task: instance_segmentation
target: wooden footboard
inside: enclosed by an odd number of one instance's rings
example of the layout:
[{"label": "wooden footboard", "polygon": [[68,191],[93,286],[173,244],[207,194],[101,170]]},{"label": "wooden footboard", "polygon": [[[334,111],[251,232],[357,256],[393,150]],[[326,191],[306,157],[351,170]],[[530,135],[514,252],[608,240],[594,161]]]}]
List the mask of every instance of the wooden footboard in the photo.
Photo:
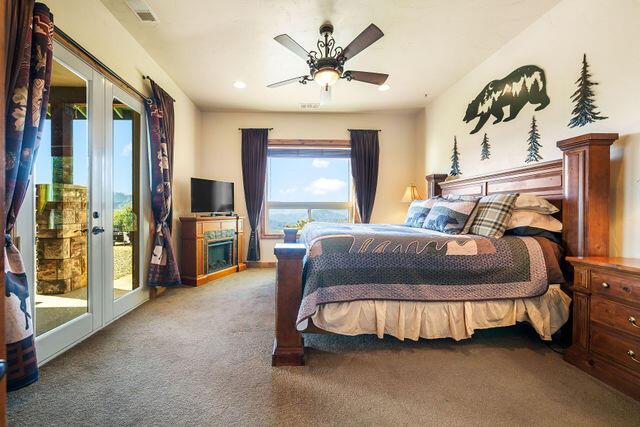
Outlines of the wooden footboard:
[{"label": "wooden footboard", "polygon": [[277,270],[275,295],[276,299],[275,308],[275,336],[272,357],[272,366],[298,366],[304,364],[304,352],[302,335],[296,329],[296,320],[302,297],[302,282],[303,260],[306,250],[304,244],[290,243],[282,243],[275,246],[274,252],[277,259]]}]

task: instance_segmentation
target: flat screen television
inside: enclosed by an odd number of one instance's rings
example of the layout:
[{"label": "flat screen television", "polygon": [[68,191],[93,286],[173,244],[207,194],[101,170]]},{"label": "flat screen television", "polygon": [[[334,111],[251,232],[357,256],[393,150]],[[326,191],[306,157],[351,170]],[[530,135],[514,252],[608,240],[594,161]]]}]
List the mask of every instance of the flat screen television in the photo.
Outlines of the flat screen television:
[{"label": "flat screen television", "polygon": [[194,213],[200,213],[204,212],[211,213],[234,213],[234,183],[196,178],[191,178],[191,211]]}]

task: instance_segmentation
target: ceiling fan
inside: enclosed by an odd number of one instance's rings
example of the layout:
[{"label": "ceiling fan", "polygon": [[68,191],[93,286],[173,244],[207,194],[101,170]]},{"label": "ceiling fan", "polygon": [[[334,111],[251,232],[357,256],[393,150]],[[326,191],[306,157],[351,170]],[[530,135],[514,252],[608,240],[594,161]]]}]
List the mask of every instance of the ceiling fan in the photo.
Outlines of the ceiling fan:
[{"label": "ceiling fan", "polygon": [[333,24],[325,23],[318,28],[321,36],[317,43],[317,51],[307,51],[287,34],[278,35],[274,39],[288,49],[305,60],[309,68],[309,74],[289,79],[268,85],[269,89],[297,82],[305,85],[310,81],[314,81],[322,88],[321,99],[321,104],[327,103],[330,98],[330,87],[341,79],[354,80],[381,86],[388,79],[388,74],[350,70],[344,71],[344,66],[346,62],[381,38],[384,34],[376,25],[371,24],[364,30],[350,43],[344,48],[337,46],[333,37]]}]

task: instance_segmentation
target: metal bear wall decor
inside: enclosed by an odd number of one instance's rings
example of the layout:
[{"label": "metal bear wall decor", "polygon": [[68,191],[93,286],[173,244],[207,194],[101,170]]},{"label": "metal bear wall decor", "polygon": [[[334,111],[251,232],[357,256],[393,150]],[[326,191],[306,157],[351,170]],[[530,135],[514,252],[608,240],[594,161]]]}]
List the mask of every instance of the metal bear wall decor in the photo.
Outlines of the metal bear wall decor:
[{"label": "metal bear wall decor", "polygon": [[[546,92],[546,77],[544,71],[539,67],[532,64],[518,68],[502,79],[490,81],[468,106],[463,121],[468,123],[476,118],[480,118],[475,128],[469,133],[473,134],[477,132],[484,126],[491,116],[495,117],[494,124],[504,121],[510,121],[514,119],[527,103],[538,105],[535,112],[543,109],[551,102]],[[509,116],[503,120],[504,109],[509,106]]]}]

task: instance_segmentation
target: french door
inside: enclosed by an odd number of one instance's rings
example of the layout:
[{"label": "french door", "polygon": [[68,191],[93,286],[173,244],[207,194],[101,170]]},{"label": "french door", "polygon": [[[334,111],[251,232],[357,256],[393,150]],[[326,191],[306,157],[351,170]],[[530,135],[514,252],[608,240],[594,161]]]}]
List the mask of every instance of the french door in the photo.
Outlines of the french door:
[{"label": "french door", "polygon": [[147,240],[141,230],[149,224],[142,219],[149,208],[141,203],[142,185],[148,186],[148,166],[139,160],[146,157],[146,135],[142,103],[113,84],[102,75],[58,43],[54,43],[54,60],[47,116],[30,186],[16,224],[16,237],[23,256],[31,289],[38,361],[42,364],[148,299],[148,290],[143,286],[140,265]]}]

